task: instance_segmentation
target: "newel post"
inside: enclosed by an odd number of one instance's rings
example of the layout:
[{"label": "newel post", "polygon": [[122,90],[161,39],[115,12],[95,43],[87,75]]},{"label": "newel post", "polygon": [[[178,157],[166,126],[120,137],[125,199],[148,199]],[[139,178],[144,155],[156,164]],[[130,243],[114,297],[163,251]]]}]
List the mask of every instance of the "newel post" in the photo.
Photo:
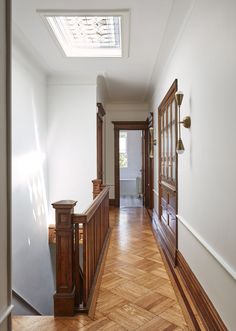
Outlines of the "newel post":
[{"label": "newel post", "polygon": [[75,296],[75,286],[73,268],[73,246],[74,240],[72,218],[71,216],[73,212],[76,201],[66,200],[53,203],[52,205],[56,212],[56,281],[56,291],[54,295],[54,316],[74,316]]},{"label": "newel post", "polygon": [[100,179],[94,179],[93,181],[92,179],[93,187],[93,199],[95,199],[100,193],[102,189],[102,180]]}]

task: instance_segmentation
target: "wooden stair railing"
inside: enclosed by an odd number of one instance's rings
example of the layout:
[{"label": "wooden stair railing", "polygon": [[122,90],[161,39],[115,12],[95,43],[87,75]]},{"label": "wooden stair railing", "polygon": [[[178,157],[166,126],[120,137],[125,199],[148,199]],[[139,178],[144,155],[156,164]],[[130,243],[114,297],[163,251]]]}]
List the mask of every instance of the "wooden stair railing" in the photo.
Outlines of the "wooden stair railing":
[{"label": "wooden stair railing", "polygon": [[102,186],[101,182],[93,181],[93,186],[96,185],[93,189],[94,201],[84,214],[74,214],[74,208],[77,201],[61,201],[51,204],[56,211],[56,224],[55,228],[56,236],[56,291],[54,295],[54,316],[73,316],[76,311],[89,311],[93,296],[105,249],[107,245],[110,234],[109,221],[109,188]]}]

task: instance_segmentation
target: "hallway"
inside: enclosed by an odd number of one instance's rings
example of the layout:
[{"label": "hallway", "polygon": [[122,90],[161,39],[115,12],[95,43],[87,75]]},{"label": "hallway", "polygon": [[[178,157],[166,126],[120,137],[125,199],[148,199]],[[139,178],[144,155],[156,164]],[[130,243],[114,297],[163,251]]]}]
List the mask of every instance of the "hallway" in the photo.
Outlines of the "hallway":
[{"label": "hallway", "polygon": [[94,322],[85,315],[81,315],[73,318],[57,318],[44,316],[20,317],[13,317],[13,331],[19,331],[37,330],[44,331],[52,331],[99,330],[172,330],[189,330],[171,284],[159,251],[151,230],[149,222],[149,217],[145,209],[141,208],[128,208],[120,209],[112,208],[110,214],[110,225],[112,228],[112,234],[97,302]]}]

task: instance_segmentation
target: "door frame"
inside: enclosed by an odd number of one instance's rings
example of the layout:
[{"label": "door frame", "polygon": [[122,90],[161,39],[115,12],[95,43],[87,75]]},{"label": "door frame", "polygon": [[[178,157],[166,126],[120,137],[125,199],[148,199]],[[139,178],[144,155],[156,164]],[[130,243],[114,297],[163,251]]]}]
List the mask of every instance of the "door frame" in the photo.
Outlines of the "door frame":
[{"label": "door frame", "polygon": [[[112,122],[114,126],[114,173],[115,179],[114,177],[115,191],[115,206],[118,207],[120,206],[120,176],[119,155],[119,134],[121,130],[139,130],[145,132],[145,139],[147,135],[148,127],[148,126],[146,121],[112,121]],[[148,152],[147,144],[147,140],[146,138],[145,140],[145,163],[143,166],[145,167],[144,172],[144,179],[145,183],[144,188],[144,196],[146,193],[146,181],[147,175],[146,171]]]},{"label": "door frame", "polygon": [[104,147],[103,144],[104,139],[103,134],[104,136],[103,127],[103,118],[106,114],[105,110],[102,104],[103,103],[97,103],[97,179],[101,179],[103,181],[104,168],[103,165],[104,161],[103,152]]},{"label": "door frame", "polygon": [[6,294],[3,299],[0,309],[0,328],[5,330],[11,330],[11,318],[13,306],[12,303],[12,240],[12,226],[11,207],[12,203],[11,192],[11,179],[12,181],[11,170],[12,157],[11,154],[11,117],[12,111],[11,98],[12,94],[11,79],[11,71],[12,63],[11,54],[12,42],[11,38],[12,18],[12,0],[1,0],[1,7],[4,10],[0,13],[2,24],[2,28],[0,40],[2,51],[1,64],[2,83],[0,87],[1,93],[0,118],[1,116],[1,133],[0,146],[1,150],[0,175],[5,180],[1,183],[0,194],[1,214],[0,231],[4,233],[5,241],[5,249],[0,251],[0,259],[6,262],[6,266],[1,273],[1,284],[6,290]]},{"label": "door frame", "polygon": [[[146,202],[145,206],[150,210],[153,210],[154,206],[154,195],[153,191],[154,187],[154,155],[153,158],[148,157],[147,160],[147,171],[146,190],[147,193],[146,198]],[[154,117],[153,112],[150,112],[150,113],[146,121],[147,121],[148,132],[147,133],[147,143],[148,153],[150,152],[151,140],[152,138],[149,130],[154,127]]]}]

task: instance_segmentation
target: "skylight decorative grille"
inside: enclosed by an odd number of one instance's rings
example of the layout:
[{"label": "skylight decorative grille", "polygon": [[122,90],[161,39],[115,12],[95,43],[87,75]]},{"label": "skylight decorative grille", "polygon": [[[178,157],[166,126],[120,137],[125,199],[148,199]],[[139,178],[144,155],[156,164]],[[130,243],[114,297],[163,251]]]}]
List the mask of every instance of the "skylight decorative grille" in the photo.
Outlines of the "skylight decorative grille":
[{"label": "skylight decorative grille", "polygon": [[119,57],[122,55],[121,48],[121,16],[71,16],[47,16],[46,18],[56,37],[67,56],[106,56]]}]

